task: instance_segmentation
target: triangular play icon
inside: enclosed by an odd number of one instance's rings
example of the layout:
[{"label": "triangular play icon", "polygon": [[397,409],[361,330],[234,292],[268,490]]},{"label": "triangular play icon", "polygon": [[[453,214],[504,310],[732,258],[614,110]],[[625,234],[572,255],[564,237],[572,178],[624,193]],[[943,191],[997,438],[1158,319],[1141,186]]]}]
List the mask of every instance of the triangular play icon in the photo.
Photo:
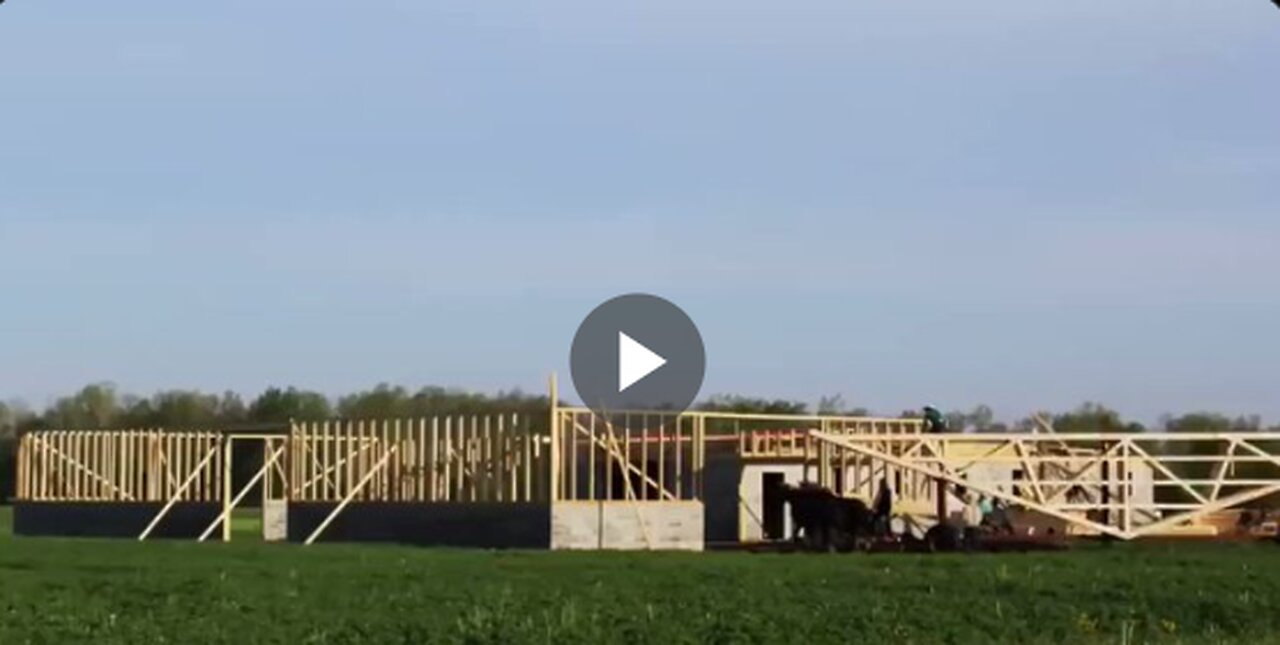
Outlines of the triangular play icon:
[{"label": "triangular play icon", "polygon": [[649,349],[626,334],[618,331],[618,392],[621,393],[665,364],[666,359]]}]

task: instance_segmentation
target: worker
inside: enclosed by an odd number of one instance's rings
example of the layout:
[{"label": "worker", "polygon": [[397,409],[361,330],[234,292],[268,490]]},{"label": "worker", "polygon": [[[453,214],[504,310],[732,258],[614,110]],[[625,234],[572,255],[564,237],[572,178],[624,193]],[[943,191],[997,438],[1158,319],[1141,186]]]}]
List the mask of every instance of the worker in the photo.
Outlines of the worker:
[{"label": "worker", "polygon": [[977,494],[969,493],[962,498],[965,504],[962,516],[962,527],[963,543],[967,551],[978,546],[980,527],[982,523],[982,515]]},{"label": "worker", "polygon": [[946,432],[947,428],[946,419],[938,409],[930,405],[926,405],[923,410],[926,431],[932,433],[939,433]]},{"label": "worker", "polygon": [[978,503],[980,512],[984,522],[985,523],[992,514],[994,510],[993,502],[991,498],[985,495],[980,495]]},{"label": "worker", "polygon": [[981,525],[983,515],[982,514],[980,497],[972,493],[967,493],[962,498],[964,505],[962,520],[965,528],[976,528]]},{"label": "worker", "polygon": [[998,532],[1006,534],[1011,534],[1015,531],[1010,518],[1008,507],[1005,505],[1004,500],[988,498],[983,501],[983,514],[984,512],[983,524],[988,527]]},{"label": "worker", "polygon": [[890,524],[893,496],[892,490],[889,485],[887,478],[881,478],[873,506],[874,532],[879,536],[886,536],[890,531]]}]

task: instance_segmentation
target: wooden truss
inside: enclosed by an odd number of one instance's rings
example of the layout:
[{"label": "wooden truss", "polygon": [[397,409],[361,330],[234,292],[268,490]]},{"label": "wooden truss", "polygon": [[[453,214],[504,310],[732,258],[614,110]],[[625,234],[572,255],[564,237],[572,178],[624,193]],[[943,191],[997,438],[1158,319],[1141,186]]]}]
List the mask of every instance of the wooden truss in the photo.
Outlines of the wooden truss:
[{"label": "wooden truss", "polygon": [[847,468],[842,493],[849,495],[874,495],[874,486],[883,479],[895,483],[902,503],[935,502],[941,481],[943,491],[967,491],[1059,519],[1084,530],[1126,539],[1165,534],[1213,513],[1280,492],[1280,459],[1273,452],[1280,443],[1280,433],[1177,434],[1173,433],[1083,434],[932,434],[878,435],[839,434],[814,430],[809,434],[819,445],[820,483],[831,486],[842,468]]}]

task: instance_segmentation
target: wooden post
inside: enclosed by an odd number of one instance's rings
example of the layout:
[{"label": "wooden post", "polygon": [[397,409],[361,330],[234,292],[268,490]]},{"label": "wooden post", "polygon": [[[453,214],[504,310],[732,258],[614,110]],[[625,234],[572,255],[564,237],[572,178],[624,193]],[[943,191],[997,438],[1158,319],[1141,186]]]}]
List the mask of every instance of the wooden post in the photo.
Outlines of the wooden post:
[{"label": "wooden post", "polygon": [[233,464],[233,455],[234,435],[224,434],[222,438],[222,446],[215,445],[215,450],[221,450],[222,456],[222,476],[221,489],[222,511],[226,518],[222,525],[222,542],[229,542],[232,536],[231,525],[231,513],[232,507],[230,503],[232,495]]},{"label": "wooden post", "polygon": [[561,435],[560,421],[558,411],[558,386],[556,376],[554,372],[549,377],[550,423],[549,430],[551,439],[550,446],[550,493],[549,497],[551,502],[559,501],[561,497],[560,491],[561,465],[560,447]]},{"label": "wooden post", "polygon": [[440,451],[439,416],[431,418],[431,433],[429,442],[430,454],[428,459],[429,469],[429,483],[428,500],[433,502],[441,500],[440,489],[440,480],[443,470],[440,461],[441,449]]},{"label": "wooden post", "polygon": [[[946,522],[949,511],[948,507],[947,492],[947,481],[941,478],[935,479],[935,510],[938,523],[942,524]],[[946,454],[946,443],[939,440],[936,444],[938,457],[945,458]],[[944,473],[947,467],[945,462],[939,462],[937,468]],[[872,487],[876,485],[873,477],[871,483]],[[874,461],[871,461],[871,468],[874,469]]]}]

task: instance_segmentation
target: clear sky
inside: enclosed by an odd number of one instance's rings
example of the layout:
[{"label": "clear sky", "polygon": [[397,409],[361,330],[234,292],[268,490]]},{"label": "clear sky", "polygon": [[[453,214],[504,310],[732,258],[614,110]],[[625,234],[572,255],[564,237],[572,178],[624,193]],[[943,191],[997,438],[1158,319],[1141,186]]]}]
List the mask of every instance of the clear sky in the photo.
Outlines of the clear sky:
[{"label": "clear sky", "polygon": [[710,358],[704,394],[728,391],[808,400],[840,392],[848,402],[891,413],[928,402],[950,409],[988,402],[1002,419],[1097,399],[1142,419],[1199,408],[1280,417],[1280,13],[1267,0],[877,1],[381,1],[63,2],[10,0],[0,10],[0,396],[38,405],[91,381],[108,380],[139,394],[166,387],[255,392],[273,383],[337,393],[380,382],[542,390],[553,369],[567,382],[568,347],[577,323],[597,302],[622,292],[653,291],[682,305],[701,326]]}]

